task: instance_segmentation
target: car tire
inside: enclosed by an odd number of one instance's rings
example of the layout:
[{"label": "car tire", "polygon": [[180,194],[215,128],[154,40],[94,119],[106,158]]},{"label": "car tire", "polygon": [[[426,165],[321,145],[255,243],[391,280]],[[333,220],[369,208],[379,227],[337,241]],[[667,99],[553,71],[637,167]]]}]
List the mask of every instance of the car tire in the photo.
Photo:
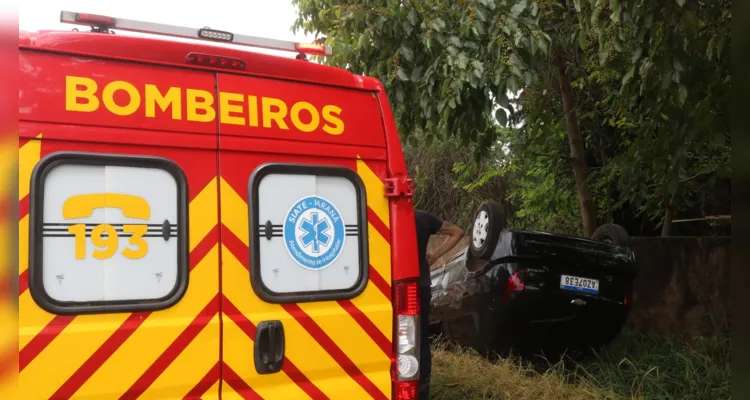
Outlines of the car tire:
[{"label": "car tire", "polygon": [[475,257],[482,260],[489,260],[495,249],[501,231],[506,228],[506,217],[503,205],[499,203],[489,202],[484,202],[476,211],[473,218],[469,245],[471,254]]},{"label": "car tire", "polygon": [[628,247],[630,244],[630,237],[625,229],[621,226],[616,224],[608,223],[597,228],[592,237],[595,240],[618,246]]}]

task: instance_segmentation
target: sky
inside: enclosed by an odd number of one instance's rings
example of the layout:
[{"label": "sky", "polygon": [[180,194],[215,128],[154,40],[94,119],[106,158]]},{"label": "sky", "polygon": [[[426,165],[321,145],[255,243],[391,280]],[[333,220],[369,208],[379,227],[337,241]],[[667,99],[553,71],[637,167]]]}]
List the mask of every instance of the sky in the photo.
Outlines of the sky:
[{"label": "sky", "polygon": [[[72,30],[76,25],[59,23],[60,11],[67,11],[97,14],[113,17],[197,28],[208,27],[233,33],[300,42],[311,42],[314,38],[301,33],[295,34],[289,30],[296,18],[296,10],[289,0],[210,0],[206,1],[194,0],[187,1],[161,0],[30,0],[18,3],[19,29],[31,31],[44,30]],[[295,57],[294,53],[260,49],[256,51],[290,57]],[[117,32],[119,34],[142,36],[135,33]]]}]

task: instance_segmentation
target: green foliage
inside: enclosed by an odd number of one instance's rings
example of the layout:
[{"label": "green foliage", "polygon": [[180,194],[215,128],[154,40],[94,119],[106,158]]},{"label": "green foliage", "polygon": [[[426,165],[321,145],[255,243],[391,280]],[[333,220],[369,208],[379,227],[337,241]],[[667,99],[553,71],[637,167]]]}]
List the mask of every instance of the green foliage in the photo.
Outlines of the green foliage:
[{"label": "green foliage", "polygon": [[416,208],[428,210],[462,227],[467,233],[470,226],[473,212],[483,200],[488,199],[503,202],[507,202],[505,194],[507,183],[501,173],[487,178],[482,182],[481,187],[471,188],[462,187],[455,184],[460,174],[453,171],[454,165],[474,165],[470,151],[457,152],[456,148],[460,147],[460,142],[455,138],[443,141],[436,141],[430,146],[404,144],[404,152],[410,174],[415,180],[415,190],[414,203]]},{"label": "green foliage", "polygon": [[638,0],[604,3],[591,0],[582,5],[579,29],[593,42],[598,42],[598,56],[583,60],[582,66],[588,76],[583,86],[610,93],[599,100],[599,112],[603,121],[616,138],[605,150],[611,155],[607,166],[590,178],[600,187],[609,186],[617,187],[619,194],[614,207],[632,206],[653,219],[661,217],[665,203],[675,199],[678,210],[709,201],[716,181],[730,178],[729,92],[731,85],[729,51],[731,14],[728,1],[696,0],[661,2]]},{"label": "green foliage", "polygon": [[[442,179],[455,184],[430,194],[435,199],[462,192],[462,209],[496,192],[482,190],[500,179],[506,182],[501,197],[511,203],[514,226],[580,234],[580,218],[558,78],[560,64],[570,79],[589,172],[588,178],[600,222],[614,221],[651,234],[663,217],[666,206],[671,203],[677,216],[700,216],[717,212],[730,213],[728,195],[716,188],[728,185],[731,175],[729,116],[731,17],[729,0],[677,0],[673,1],[603,0],[414,0],[292,0],[299,10],[294,29],[314,34],[334,48],[334,55],[322,62],[378,78],[384,83],[402,136],[409,145],[408,161],[423,168],[440,163],[446,176],[421,179]],[[452,153],[423,165],[424,158],[409,158],[419,148],[446,145],[452,143]],[[509,99],[507,93],[520,93],[519,98]]]},{"label": "green foliage", "polygon": [[529,135],[519,135],[519,130],[503,129],[499,135],[501,145],[493,146],[492,157],[479,164],[472,162],[455,164],[454,171],[458,177],[456,185],[478,196],[480,190],[486,187],[486,182],[503,177],[506,182],[506,198],[511,214],[508,222],[512,227],[570,234],[581,234],[581,225],[574,182],[567,155],[567,135],[564,124],[558,123],[550,129],[551,135],[539,129],[531,130]]},{"label": "green foliage", "polygon": [[537,81],[532,66],[544,60],[549,50],[551,38],[538,27],[545,2],[481,0],[420,0],[404,2],[391,0],[370,1],[360,0],[292,0],[298,8],[298,18],[293,28],[318,35],[325,43],[334,46],[334,56],[324,59],[325,63],[378,78],[385,84],[401,135],[427,139],[433,136],[461,138],[461,144],[478,143],[477,150],[487,150],[496,140],[495,123],[507,124],[505,114],[495,114],[496,104],[508,105],[507,92],[514,92]]}]

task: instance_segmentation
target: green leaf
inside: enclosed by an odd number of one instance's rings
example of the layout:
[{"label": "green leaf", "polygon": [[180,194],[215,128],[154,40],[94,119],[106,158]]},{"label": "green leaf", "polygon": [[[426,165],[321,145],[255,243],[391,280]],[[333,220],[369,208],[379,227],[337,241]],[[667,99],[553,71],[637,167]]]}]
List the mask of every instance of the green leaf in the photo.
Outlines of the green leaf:
[{"label": "green leaf", "polygon": [[357,44],[357,47],[361,48],[366,46],[367,44],[367,35],[363,34],[362,33],[359,37]]},{"label": "green leaf", "polygon": [[487,21],[487,17],[483,10],[479,7],[478,7],[474,9],[478,18],[480,22],[485,22]]},{"label": "green leaf", "polygon": [[649,29],[652,27],[653,19],[653,15],[652,13],[648,13],[644,19],[644,26]]},{"label": "green leaf", "polygon": [[523,61],[519,58],[517,54],[514,53],[509,56],[509,61],[512,65],[517,67],[520,69],[525,69],[525,65]]},{"label": "green leaf", "polygon": [[398,78],[402,81],[409,81],[409,77],[407,73],[405,72],[403,68],[398,68],[397,74]]},{"label": "green leaf", "polygon": [[413,61],[413,54],[412,50],[405,46],[402,46],[400,49],[401,54],[402,54],[407,61]]},{"label": "green leaf", "polygon": [[444,21],[440,18],[437,18],[432,21],[432,28],[437,31],[440,32],[444,29],[446,25]]},{"label": "green leaf", "polygon": [[629,70],[625,75],[622,80],[622,85],[625,86],[633,77],[635,73],[635,66],[632,66]]},{"label": "green leaf", "polygon": [[408,138],[408,143],[412,146],[416,147],[419,143],[419,141],[417,137],[413,135],[410,135]]},{"label": "green leaf", "polygon": [[642,50],[643,51],[641,47],[638,47],[633,53],[631,58],[631,62],[634,63],[636,63],[640,58],[642,54]]},{"label": "green leaf", "polygon": [[[575,0],[573,1],[576,12],[581,12],[582,8],[581,7],[581,0]],[[536,3],[533,4],[536,5]]]},{"label": "green leaf", "polygon": [[421,72],[422,74],[423,67],[419,66],[417,67],[415,67],[412,71],[410,78],[411,81],[416,82],[420,81],[421,77]]},{"label": "green leaf", "polygon": [[455,36],[451,36],[449,39],[449,42],[453,45],[457,47],[461,47],[462,43],[459,37]]},{"label": "green leaf", "polygon": [[582,30],[580,30],[578,36],[578,43],[581,50],[585,50],[587,41],[586,40],[586,35],[584,31]]},{"label": "green leaf", "polygon": [[409,22],[412,26],[416,27],[418,21],[417,20],[417,14],[416,10],[412,8],[409,12],[408,17]]},{"label": "green leaf", "polygon": [[507,127],[508,120],[506,112],[502,109],[499,109],[495,111],[495,117],[498,123],[503,127]]},{"label": "green leaf", "polygon": [[684,105],[684,104],[687,99],[688,93],[688,89],[686,85],[680,83],[678,95],[679,96],[678,98],[680,105]]},{"label": "green leaf", "polygon": [[511,14],[513,17],[517,17],[526,9],[527,5],[527,4],[526,0],[520,0],[512,7],[511,8]]},{"label": "green leaf", "polygon": [[538,4],[535,2],[534,1],[531,5],[530,10],[531,15],[534,17],[536,17],[538,13]]},{"label": "green leaf", "polygon": [[675,0],[677,4],[681,7],[683,7],[686,2],[686,0]]},{"label": "green leaf", "polygon": [[533,77],[532,73],[528,70],[527,70],[525,71],[524,72],[524,83],[528,86],[530,86],[533,82]]},{"label": "green leaf", "polygon": [[619,0],[610,0],[610,7],[612,11],[612,14],[610,15],[610,19],[616,23],[619,23],[621,19],[621,9],[622,11],[621,5]]},{"label": "green leaf", "polygon": [[469,61],[467,56],[463,53],[460,53],[458,57],[458,65],[461,70],[466,70]]},{"label": "green leaf", "polygon": [[601,66],[603,66],[606,62],[608,58],[609,54],[609,53],[607,50],[603,50],[599,52],[599,61]]}]

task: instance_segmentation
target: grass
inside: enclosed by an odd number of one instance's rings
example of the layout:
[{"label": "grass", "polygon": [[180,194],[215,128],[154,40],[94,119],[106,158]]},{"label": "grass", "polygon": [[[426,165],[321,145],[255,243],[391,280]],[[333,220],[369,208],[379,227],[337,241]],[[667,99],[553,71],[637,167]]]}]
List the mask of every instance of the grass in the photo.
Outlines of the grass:
[{"label": "grass", "polygon": [[505,359],[493,364],[468,349],[447,349],[444,344],[437,344],[433,351],[432,398],[437,399],[601,399],[699,399],[722,400],[731,398],[730,338],[700,338],[689,340],[678,337],[662,337],[646,335],[626,331],[608,347],[589,359],[578,363],[568,360],[541,368],[515,359]]}]

